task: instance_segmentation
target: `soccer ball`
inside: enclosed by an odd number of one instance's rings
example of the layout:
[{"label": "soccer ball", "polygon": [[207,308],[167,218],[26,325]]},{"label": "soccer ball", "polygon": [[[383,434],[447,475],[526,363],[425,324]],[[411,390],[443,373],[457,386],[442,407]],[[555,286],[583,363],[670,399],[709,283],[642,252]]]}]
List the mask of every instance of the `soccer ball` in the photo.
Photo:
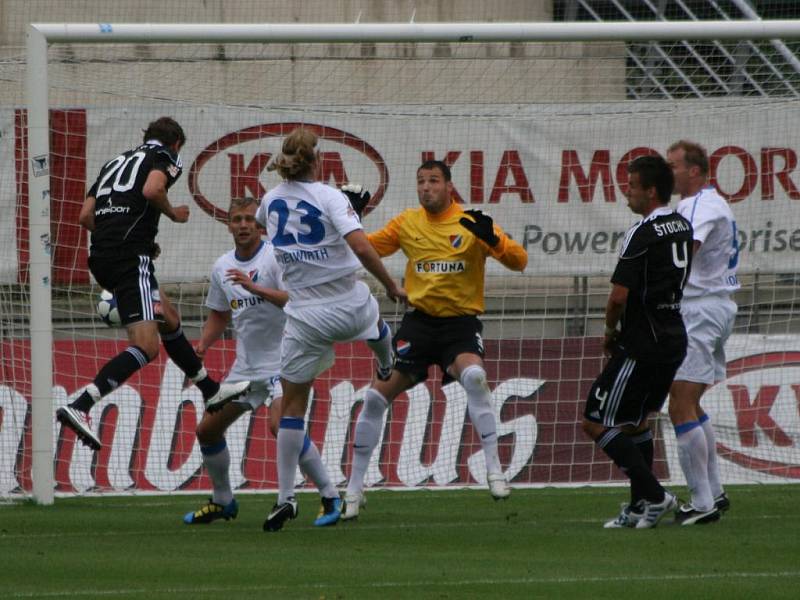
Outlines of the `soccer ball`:
[{"label": "soccer ball", "polygon": [[106,290],[102,290],[98,301],[96,305],[96,310],[98,315],[104,323],[110,327],[117,327],[121,326],[121,321],[115,296],[110,292]]}]

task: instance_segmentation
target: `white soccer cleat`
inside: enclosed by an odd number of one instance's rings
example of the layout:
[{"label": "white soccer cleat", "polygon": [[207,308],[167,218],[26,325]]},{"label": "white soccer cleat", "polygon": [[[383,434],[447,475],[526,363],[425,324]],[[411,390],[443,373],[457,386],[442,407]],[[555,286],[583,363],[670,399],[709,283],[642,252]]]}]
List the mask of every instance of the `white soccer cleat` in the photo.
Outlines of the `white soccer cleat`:
[{"label": "white soccer cleat", "polygon": [[204,401],[206,410],[211,413],[221,410],[227,404],[233,400],[240,397],[249,391],[251,383],[250,381],[232,383],[221,383],[218,391],[215,395]]},{"label": "white soccer cleat", "polygon": [[677,506],[677,500],[675,496],[666,490],[664,492],[664,500],[658,504],[644,500],[644,511],[641,517],[635,527],[639,529],[656,527],[659,521],[669,512],[673,511]]},{"label": "white soccer cleat", "polygon": [[345,494],[345,510],[340,519],[344,521],[350,520],[354,520],[358,518],[360,508],[366,507],[366,497],[363,493]]},{"label": "white soccer cleat", "polygon": [[643,501],[639,501],[633,506],[628,503],[623,503],[621,506],[621,511],[617,517],[604,523],[604,528],[634,528],[643,515]]},{"label": "white soccer cleat", "polygon": [[490,492],[492,496],[495,500],[506,499],[511,495],[511,489],[502,473],[490,473],[487,477],[487,481]]},{"label": "white soccer cleat", "polygon": [[69,406],[65,406],[57,410],[56,415],[57,420],[67,427],[73,430],[80,441],[87,446],[96,451],[101,448],[101,444],[100,440],[92,430],[91,423],[87,413],[78,410]]}]

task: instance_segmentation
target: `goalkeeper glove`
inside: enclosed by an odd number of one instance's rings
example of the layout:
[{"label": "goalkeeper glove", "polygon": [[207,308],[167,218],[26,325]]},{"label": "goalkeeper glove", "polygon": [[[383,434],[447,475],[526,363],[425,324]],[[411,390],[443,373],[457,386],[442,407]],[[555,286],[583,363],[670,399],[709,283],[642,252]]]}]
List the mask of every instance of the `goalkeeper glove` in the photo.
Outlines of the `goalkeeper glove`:
[{"label": "goalkeeper glove", "polygon": [[470,216],[475,220],[471,220],[465,217],[460,218],[459,223],[478,238],[486,243],[491,247],[495,246],[500,242],[500,238],[495,235],[493,228],[493,220],[490,216],[483,213],[479,210],[465,210],[465,214]]},{"label": "goalkeeper glove", "polygon": [[355,211],[360,219],[371,197],[370,192],[363,189],[363,187],[359,184],[346,184],[339,189],[346,195],[354,211]]}]

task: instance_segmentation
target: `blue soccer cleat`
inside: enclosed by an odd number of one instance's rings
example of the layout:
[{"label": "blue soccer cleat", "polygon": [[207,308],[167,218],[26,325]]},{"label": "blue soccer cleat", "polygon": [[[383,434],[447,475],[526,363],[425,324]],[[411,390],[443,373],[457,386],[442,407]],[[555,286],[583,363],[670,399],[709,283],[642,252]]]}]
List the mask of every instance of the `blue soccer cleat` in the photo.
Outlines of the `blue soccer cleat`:
[{"label": "blue soccer cleat", "polygon": [[314,522],[314,526],[319,527],[333,526],[341,519],[343,503],[339,496],[331,498],[321,498],[321,507],[317,518]]},{"label": "blue soccer cleat", "polygon": [[238,512],[238,502],[234,499],[225,506],[215,503],[210,499],[207,503],[199,508],[197,511],[187,513],[183,519],[184,523],[188,525],[201,524],[208,524],[216,520],[221,519],[228,520],[237,518]]}]

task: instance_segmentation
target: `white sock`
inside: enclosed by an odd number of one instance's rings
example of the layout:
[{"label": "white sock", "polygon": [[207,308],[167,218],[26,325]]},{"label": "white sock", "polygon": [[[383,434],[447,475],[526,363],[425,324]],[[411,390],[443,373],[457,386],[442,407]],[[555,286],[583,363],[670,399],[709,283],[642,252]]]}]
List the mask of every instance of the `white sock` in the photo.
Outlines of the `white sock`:
[{"label": "white sock", "polygon": [[299,460],[305,437],[304,422],[303,418],[283,417],[280,422],[277,438],[278,478],[279,486],[278,504],[286,502],[289,498],[294,496],[294,482]]},{"label": "white sock", "polygon": [[383,422],[383,417],[388,405],[387,399],[380,393],[370,387],[365,393],[364,404],[357,420],[353,445],[353,463],[350,477],[347,488],[347,494],[362,494],[364,483],[364,478],[368,469],[372,454],[379,441]]},{"label": "white sock", "polygon": [[706,439],[708,454],[707,472],[712,495],[715,498],[724,493],[720,477],[716,448],[716,438],[713,426],[707,414],[704,414],[700,419],[701,426]]},{"label": "white sock", "polygon": [[212,483],[213,488],[212,501],[217,504],[225,506],[233,500],[233,494],[229,477],[230,455],[225,438],[220,442],[212,446],[201,446],[201,450],[203,461]]},{"label": "white sock", "polygon": [[699,422],[695,421],[680,425],[675,427],[677,440],[679,461],[684,472],[691,495],[691,502],[695,509],[702,511],[710,510],[714,506],[714,502],[709,483],[707,470],[708,454],[705,436]]},{"label": "white sock", "polygon": [[384,322],[378,338],[369,340],[366,342],[368,346],[374,353],[381,369],[386,369],[393,366],[392,353],[392,344],[391,331],[388,325]]},{"label": "white sock", "polygon": [[498,450],[495,415],[492,404],[492,397],[489,390],[484,369],[478,365],[470,365],[461,374],[461,383],[466,391],[468,400],[468,410],[470,419],[480,436],[488,474],[502,473]]},{"label": "white sock", "polygon": [[327,470],[322,462],[318,449],[306,434],[304,442],[299,458],[299,465],[302,472],[313,481],[320,492],[321,496],[327,498],[333,498],[338,496],[337,489],[333,486]]}]

